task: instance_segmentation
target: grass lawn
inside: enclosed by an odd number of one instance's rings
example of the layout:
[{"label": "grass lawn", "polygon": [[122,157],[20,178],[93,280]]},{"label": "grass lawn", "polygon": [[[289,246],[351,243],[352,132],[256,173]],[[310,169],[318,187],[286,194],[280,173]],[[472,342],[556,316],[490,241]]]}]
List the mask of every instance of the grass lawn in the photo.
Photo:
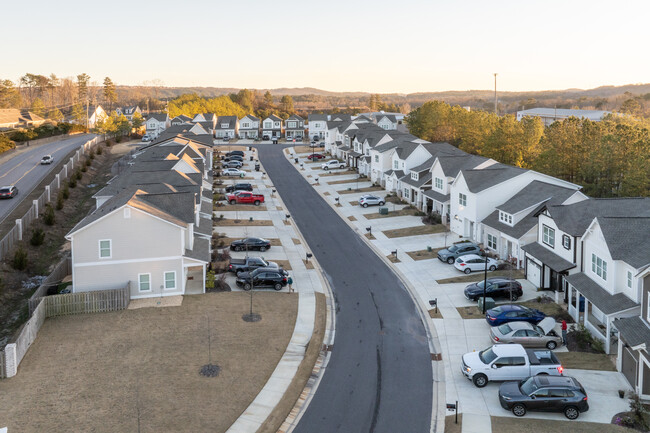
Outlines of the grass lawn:
[{"label": "grass lawn", "polygon": [[331,194],[327,191],[326,191],[322,194],[325,196],[329,196]]},{"label": "grass lawn", "polygon": [[352,174],[357,172],[353,169],[329,169],[327,173],[322,173],[318,175],[322,177],[327,176],[336,176],[347,175]]},{"label": "grass lawn", "polygon": [[300,240],[296,238],[292,238],[292,240],[294,244],[295,245],[299,245],[301,244]]},{"label": "grass lawn", "polygon": [[407,252],[408,255],[414,260],[425,260],[437,258],[437,253],[441,250],[445,248],[443,247],[439,248],[435,248],[430,251],[426,250],[422,250]]},{"label": "grass lawn", "polygon": [[429,313],[430,318],[437,318],[442,319],[443,317],[439,309],[437,311],[434,309],[430,309],[432,310],[428,310],[428,315]]},{"label": "grass lawn", "polygon": [[262,204],[258,206],[251,204],[250,205],[246,204],[236,204],[234,205],[226,204],[223,206],[216,206],[214,209],[217,214],[220,211],[265,211],[267,210],[266,206]]},{"label": "grass lawn", "polygon": [[564,319],[569,323],[573,323],[574,321],[572,317],[568,313],[562,306],[554,302],[544,303],[538,302],[535,300],[530,301],[521,302],[521,304],[530,308],[538,309],[548,316],[554,317],[558,322]]},{"label": "grass lawn", "polygon": [[[309,160],[307,160],[302,163],[309,164],[314,164],[323,163],[332,160],[332,159],[330,156],[329,158],[319,159],[313,160],[315,161]],[[317,151],[316,153],[318,153]]]},{"label": "grass lawn", "polygon": [[404,204],[405,202],[402,201],[399,197],[395,196],[387,196],[384,200],[388,203],[400,204]]},{"label": "grass lawn", "polygon": [[394,217],[401,216],[414,216],[420,214],[423,216],[424,214],[416,209],[414,208],[409,207],[394,211],[390,211],[386,214],[380,214],[378,210],[376,213],[368,214],[364,214],[365,219],[374,219]]},{"label": "grass lawn", "polygon": [[[522,418],[506,417],[491,417],[492,423],[492,431],[500,433],[565,433],[569,432],[574,433],[613,433],[636,432],[629,429],[611,424],[584,422],[580,422],[565,420],[561,421],[559,420],[537,419],[526,417]],[[448,433],[446,428],[444,432]]]},{"label": "grass lawn", "polygon": [[[464,282],[473,282],[482,281],[484,278],[484,272],[475,272],[468,275],[461,274],[459,270],[459,276],[444,279],[436,280],[440,284],[444,284]],[[505,277],[517,279],[523,279],[525,278],[523,270],[504,270],[502,271],[498,270],[496,271],[488,271],[488,278],[493,277]]]},{"label": "grass lawn", "polygon": [[272,226],[273,222],[269,220],[256,220],[250,221],[247,219],[242,219],[238,220],[232,219],[227,219],[218,219],[214,221],[214,226]]},{"label": "grass lawn", "polygon": [[353,206],[359,206],[358,200],[356,201],[350,201],[349,204]]},{"label": "grass lawn", "polygon": [[352,215],[353,216],[350,216],[347,218],[351,221],[357,221],[356,217]]},{"label": "grass lawn", "polygon": [[560,360],[564,368],[611,371],[616,371],[616,369],[610,358],[606,354],[579,352],[559,352],[555,354]]},{"label": "grass lawn", "polygon": [[[366,192],[370,192],[383,191],[383,188],[375,186],[371,186],[367,187],[363,187],[359,188],[351,187],[350,190],[343,190],[337,191],[337,194],[349,194]],[[361,182],[359,183],[364,182],[366,181],[360,181]]]},{"label": "grass lawn", "polygon": [[352,183],[356,183],[356,178],[350,178],[352,179],[347,179],[332,181],[328,181],[326,182],[330,185],[341,184]]},{"label": "grass lawn", "polygon": [[[177,307],[133,309],[107,313],[54,317],[46,320],[36,340],[24,358],[17,376],[0,382],[0,404],[4,426],[11,431],[112,431],[119,432],[150,431],[224,432],[239,417],[265,384],[282,356],[293,333],[298,301],[298,295],[255,292],[253,310],[263,317],[256,323],[243,322],[241,316],[249,311],[250,294],[227,292],[184,297],[182,305]],[[208,363],[221,367],[218,377],[203,377],[198,371]]]},{"label": "grass lawn", "polygon": [[455,423],[456,415],[447,415],[445,418],[445,424],[444,433],[461,433],[462,429],[462,413],[458,413],[458,424]]},{"label": "grass lawn", "polygon": [[390,262],[395,263],[401,263],[401,260],[400,262],[399,258],[392,254],[390,254],[386,256],[389,260]]},{"label": "grass lawn", "polygon": [[364,235],[367,239],[371,240],[375,240],[376,238],[370,233],[365,233]]},{"label": "grass lawn", "polygon": [[314,269],[314,266],[312,261],[307,260],[303,259],[303,262],[307,270],[308,269]]},{"label": "grass lawn", "polygon": [[462,319],[484,319],[485,317],[481,310],[479,310],[477,306],[473,305],[474,306],[461,307],[457,307],[457,311],[458,311]]},{"label": "grass lawn", "polygon": [[311,154],[313,150],[316,153],[321,153],[322,151],[323,150],[318,150],[323,148],[322,146],[320,147],[313,148],[307,145],[297,145],[299,146],[294,146],[294,153],[296,154],[307,153]]},{"label": "grass lawn", "polygon": [[408,227],[399,229],[389,230],[383,231],[384,235],[390,238],[402,237],[411,236],[432,234],[439,233],[446,231],[446,226],[441,224],[436,225],[424,225],[412,227]]},{"label": "grass lawn", "polygon": [[282,268],[286,270],[292,270],[292,268],[289,260],[270,260],[274,262],[275,262]]}]

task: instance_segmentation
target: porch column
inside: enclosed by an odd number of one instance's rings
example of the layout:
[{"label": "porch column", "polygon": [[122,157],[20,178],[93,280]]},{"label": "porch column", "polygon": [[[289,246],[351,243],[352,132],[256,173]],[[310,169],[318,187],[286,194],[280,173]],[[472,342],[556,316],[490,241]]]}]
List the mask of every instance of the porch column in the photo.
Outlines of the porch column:
[{"label": "porch column", "polygon": [[[583,324],[586,328],[587,327],[588,317],[588,311],[589,301],[586,297],[585,299],[584,304],[584,313]],[[577,299],[578,303],[578,314],[579,312],[580,298],[578,295]],[[578,294],[580,293],[578,292],[577,292]]]},{"label": "porch column", "polygon": [[206,282],[206,264],[203,264],[202,267],[202,279],[203,281],[202,286],[203,290],[202,293],[206,293],[206,286],[205,288]]},{"label": "porch column", "polygon": [[613,319],[608,316],[604,316],[606,317],[606,328],[605,349],[605,353],[609,355],[610,354],[611,342],[611,323]]}]

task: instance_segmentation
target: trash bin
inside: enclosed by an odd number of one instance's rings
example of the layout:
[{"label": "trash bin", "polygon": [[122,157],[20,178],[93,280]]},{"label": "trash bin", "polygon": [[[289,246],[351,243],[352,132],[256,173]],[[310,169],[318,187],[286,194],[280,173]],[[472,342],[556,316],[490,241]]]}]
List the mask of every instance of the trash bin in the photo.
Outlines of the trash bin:
[{"label": "trash bin", "polygon": [[427,252],[432,252],[432,247],[431,246],[427,246]]},{"label": "trash bin", "polygon": [[382,215],[387,215],[388,213],[388,208],[386,207],[380,207],[379,210],[379,214]]},{"label": "trash bin", "polygon": [[254,157],[252,156],[250,156],[250,161],[253,161],[254,159]]},{"label": "trash bin", "polygon": [[255,171],[258,171],[259,173],[260,169],[260,164],[255,164]]},{"label": "trash bin", "polygon": [[296,164],[300,161],[298,160],[300,159],[296,158],[294,159]]},{"label": "trash bin", "polygon": [[241,173],[240,176],[240,178],[244,178],[245,177],[245,173]]},{"label": "trash bin", "polygon": [[[495,307],[495,302],[493,298],[487,297],[485,299],[485,309],[486,311]],[[478,301],[478,307],[481,312],[483,311],[483,297],[480,297]]]}]

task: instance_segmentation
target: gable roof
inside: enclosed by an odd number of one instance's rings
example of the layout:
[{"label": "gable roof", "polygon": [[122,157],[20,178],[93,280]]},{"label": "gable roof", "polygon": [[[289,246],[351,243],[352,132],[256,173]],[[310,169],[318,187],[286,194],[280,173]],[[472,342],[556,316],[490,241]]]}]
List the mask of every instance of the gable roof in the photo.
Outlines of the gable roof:
[{"label": "gable roof", "polygon": [[317,121],[323,121],[327,122],[329,120],[329,116],[326,114],[309,114],[308,117],[308,122]]},{"label": "gable roof", "polygon": [[520,175],[528,171],[528,170],[517,167],[511,166],[504,164],[498,163],[491,166],[479,170],[477,169],[469,169],[461,171],[470,192],[477,193],[511,179]]},{"label": "gable roof", "polygon": [[217,121],[216,128],[217,129],[232,129],[236,128],[238,121],[238,120],[237,116],[219,116]]},{"label": "gable roof", "polygon": [[273,120],[275,122],[282,122],[282,119],[277,116],[273,114],[271,114],[265,119],[263,120]]},{"label": "gable roof", "polygon": [[181,114],[182,115],[177,116],[172,119],[172,122],[177,122],[188,123],[193,119],[189,117]]},{"label": "gable roof", "polygon": [[462,152],[464,153],[452,154],[445,153],[437,156],[438,161],[445,175],[446,176],[455,178],[462,169],[473,169],[489,159],[487,158],[469,154]]},{"label": "gable roof", "polygon": [[168,115],[165,113],[152,113],[154,114],[149,114],[147,117],[147,121],[151,119],[154,119],[160,122],[166,122],[168,119]]},{"label": "gable roof", "polygon": [[379,123],[382,119],[386,119],[390,121],[392,123],[397,123],[397,119],[396,119],[395,115],[393,115],[381,114],[376,117],[377,122]]},{"label": "gable roof", "polygon": [[614,260],[620,260],[638,269],[646,265],[650,264],[650,217],[596,217],[604,236],[610,253]]},{"label": "gable roof", "polygon": [[243,117],[240,120],[240,124],[244,119],[248,119],[254,122],[259,122],[260,120],[260,119],[250,114],[247,114],[247,115]]},{"label": "gable roof", "polygon": [[295,114],[293,114],[286,120],[291,120],[304,121],[304,119],[302,117]]}]

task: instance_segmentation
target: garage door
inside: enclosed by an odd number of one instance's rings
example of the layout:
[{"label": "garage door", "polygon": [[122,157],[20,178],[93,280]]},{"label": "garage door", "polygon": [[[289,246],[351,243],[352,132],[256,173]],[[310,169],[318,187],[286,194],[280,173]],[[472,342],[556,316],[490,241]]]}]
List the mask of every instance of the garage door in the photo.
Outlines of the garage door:
[{"label": "garage door", "polygon": [[538,289],[541,285],[541,270],[540,266],[529,258],[527,258],[526,275],[528,280]]},{"label": "garage door", "polygon": [[636,358],[630,349],[624,346],[622,356],[622,372],[632,387],[636,390],[637,361]]}]

